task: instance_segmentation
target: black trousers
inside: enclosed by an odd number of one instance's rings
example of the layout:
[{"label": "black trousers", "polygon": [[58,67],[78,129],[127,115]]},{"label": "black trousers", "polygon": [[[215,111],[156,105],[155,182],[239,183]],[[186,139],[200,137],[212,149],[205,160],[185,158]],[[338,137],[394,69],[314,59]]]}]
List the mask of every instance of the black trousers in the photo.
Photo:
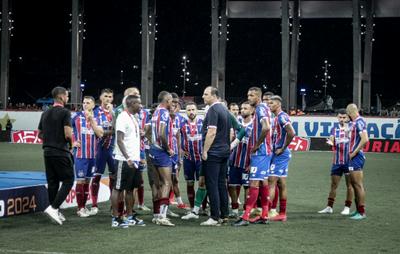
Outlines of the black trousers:
[{"label": "black trousers", "polygon": [[203,172],[204,172],[207,191],[210,201],[211,212],[211,216],[214,220],[218,220],[220,218],[227,218],[229,214],[228,203],[227,180],[227,158],[222,158],[209,155],[207,160],[202,162]]},{"label": "black trousers", "polygon": [[[44,156],[45,167],[46,171],[46,176],[48,184],[48,196],[50,205],[54,208],[58,209],[64,201],[68,195],[73,185],[74,181],[74,174],[72,158],[68,157],[58,156]],[[60,182],[62,183],[61,188],[60,187]]]}]

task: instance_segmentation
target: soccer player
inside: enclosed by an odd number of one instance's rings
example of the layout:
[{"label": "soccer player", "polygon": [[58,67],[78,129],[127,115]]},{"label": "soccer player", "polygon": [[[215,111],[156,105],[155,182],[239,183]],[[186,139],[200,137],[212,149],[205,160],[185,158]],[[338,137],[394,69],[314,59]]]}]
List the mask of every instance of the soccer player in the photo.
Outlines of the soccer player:
[{"label": "soccer player", "polygon": [[364,154],[362,150],[367,142],[369,141],[366,129],[366,122],[359,114],[357,106],[354,104],[349,104],[346,109],[346,111],[350,118],[352,122],[351,136],[350,143],[350,158],[349,165],[350,177],[352,185],[354,189],[355,195],[355,201],[357,210],[351,214],[351,219],[360,220],[366,218],[365,207],[365,190],[363,184],[363,172],[362,170],[365,162],[365,158]]},{"label": "soccer player", "polygon": [[269,108],[266,104],[261,102],[262,90],[257,87],[251,87],[248,91],[248,99],[250,103],[255,109],[253,120],[253,126],[252,133],[249,144],[251,148],[249,186],[250,184],[249,193],[246,202],[246,208],[241,218],[232,225],[235,226],[245,226],[249,225],[250,214],[251,210],[256,204],[260,192],[261,199],[262,213],[260,218],[254,223],[267,224],[268,216],[269,195],[268,188],[268,169],[270,165],[272,154],[270,127],[271,121],[271,113]]},{"label": "soccer player", "polygon": [[266,103],[268,105],[270,98],[270,97],[274,95],[272,92],[267,91],[267,92],[264,93],[262,99],[263,103]]},{"label": "soccer player", "polygon": [[280,209],[279,213],[280,214],[270,219],[276,221],[286,221],[287,219],[286,213],[287,193],[287,187],[286,180],[288,172],[288,168],[291,157],[291,153],[288,147],[295,135],[295,132],[288,115],[283,111],[281,105],[282,101],[281,96],[271,96],[269,104],[272,112],[275,114],[273,128],[273,156],[269,170],[269,177],[268,181],[271,200],[274,199],[275,193],[275,187],[279,179],[280,181]]},{"label": "soccer player", "polygon": [[[98,212],[98,207],[97,203],[101,177],[104,173],[106,165],[108,168],[110,180],[114,176],[115,172],[115,165],[113,157],[114,143],[113,116],[113,90],[106,88],[102,90],[100,96],[100,101],[101,105],[94,110],[94,116],[100,120],[100,124],[103,129],[103,136],[98,142],[96,154],[96,172],[92,175],[94,176],[91,183],[92,207],[89,211],[89,215],[96,215]],[[112,182],[110,182],[110,190],[112,190]]]},{"label": "soccer player", "polygon": [[[49,205],[44,212],[52,220],[61,225],[66,220],[64,216],[59,210],[60,206],[70,192],[74,182],[74,177],[72,157],[68,147],[72,144],[71,114],[69,110],[64,107],[69,98],[67,90],[63,87],[55,87],[51,93],[54,100],[53,107],[42,113],[38,128],[39,132],[39,136],[43,141],[43,152],[47,183],[48,183],[48,193]],[[60,188],[60,181],[62,184]]]},{"label": "soccer player", "polygon": [[240,113],[239,105],[236,103],[230,103],[229,106],[229,111],[237,118],[241,117],[240,116],[239,111]]},{"label": "soccer player", "polygon": [[[173,125],[173,138],[172,142],[174,152],[174,156],[172,156],[172,183],[173,185],[170,194],[170,203],[173,198],[174,193],[175,195],[177,204],[177,208],[184,209],[188,209],[188,206],[183,202],[180,194],[179,183],[178,181],[179,177],[179,173],[183,162],[183,158],[181,152],[181,131],[180,131],[184,118],[179,112],[180,108],[179,96],[175,93],[171,93],[172,99],[172,105],[170,114]],[[176,217],[180,216],[169,210],[169,215]]]},{"label": "soccer player", "polygon": [[333,213],[333,205],[335,200],[336,194],[336,190],[340,182],[343,173],[345,176],[347,191],[345,206],[341,214],[344,215],[349,215],[353,197],[353,189],[350,182],[350,177],[348,167],[349,158],[350,130],[349,125],[347,122],[348,118],[345,109],[340,109],[337,116],[339,124],[339,126],[335,126],[332,128],[331,135],[327,141],[329,145],[333,146],[333,161],[331,171],[331,187],[328,198],[328,203],[326,208],[317,213],[326,213],[330,214]]},{"label": "soccer player", "polygon": [[176,226],[168,220],[167,215],[169,204],[169,195],[172,185],[172,181],[171,177],[172,171],[172,162],[171,158],[174,154],[172,145],[173,133],[173,124],[169,113],[172,105],[172,97],[170,93],[165,91],[159,92],[158,99],[159,105],[153,114],[151,119],[152,141],[149,153],[153,163],[156,168],[156,171],[160,180],[160,198],[158,201],[160,208],[160,212],[159,217],[154,221],[158,224],[168,226]]},{"label": "soccer player", "polygon": [[95,118],[93,110],[95,105],[95,99],[90,96],[85,96],[83,100],[83,111],[77,112],[72,119],[74,156],[75,160],[75,174],[77,182],[76,185],[76,195],[78,206],[77,216],[82,217],[86,217],[90,216],[89,212],[86,207],[87,198],[89,193],[89,184],[95,170],[95,154],[97,150],[97,138],[102,138],[104,133],[104,132],[100,124],[99,118]]},{"label": "soccer player", "polygon": [[247,196],[249,171],[250,157],[250,150],[248,146],[249,140],[252,130],[252,115],[255,109],[251,106],[250,102],[247,101],[241,104],[241,115],[243,119],[242,124],[246,131],[246,135],[236,147],[231,147],[232,152],[230,158],[229,176],[228,179],[229,193],[232,201],[231,203],[232,213],[229,217],[238,217],[239,213],[238,211],[239,205],[238,201],[239,192],[236,190],[243,185],[245,188],[245,197]]},{"label": "soccer player", "polygon": [[191,102],[186,105],[186,111],[187,117],[182,124],[181,130],[182,140],[182,147],[184,154],[183,164],[184,166],[184,175],[187,185],[187,194],[191,208],[194,209],[194,202],[195,194],[194,183],[199,180],[199,173],[201,165],[202,142],[202,138],[201,133],[203,123],[203,119],[197,116],[197,106],[195,102]]},{"label": "soccer player", "polygon": [[[126,104],[126,110],[120,113],[116,121],[115,127],[117,144],[114,152],[117,171],[116,176],[116,180],[114,184],[111,199],[113,214],[111,226],[125,228],[131,225],[145,226],[144,222],[133,215],[133,209],[134,203],[133,190],[138,187],[140,178],[138,170],[140,158],[140,130],[139,123],[135,115],[138,114],[142,106],[141,105],[140,97],[132,95],[128,95],[125,100]],[[125,203],[127,215],[127,219],[122,219],[119,215],[118,209],[120,196],[122,191],[125,191]]]}]

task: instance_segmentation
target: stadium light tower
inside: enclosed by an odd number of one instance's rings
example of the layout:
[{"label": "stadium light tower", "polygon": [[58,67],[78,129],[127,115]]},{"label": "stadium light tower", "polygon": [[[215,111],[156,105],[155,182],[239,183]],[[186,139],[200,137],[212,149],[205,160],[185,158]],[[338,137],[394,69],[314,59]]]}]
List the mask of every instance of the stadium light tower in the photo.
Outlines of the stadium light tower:
[{"label": "stadium light tower", "polygon": [[328,82],[331,78],[331,76],[329,74],[329,67],[331,67],[331,64],[328,63],[328,60],[325,60],[323,65],[322,68],[324,70],[323,79],[322,77],[324,92],[324,98],[326,98],[327,94],[327,90]]},{"label": "stadium light tower", "polygon": [[182,55],[182,60],[181,65],[183,66],[182,70],[182,74],[183,75],[179,76],[183,78],[183,85],[182,96],[185,97],[186,91],[186,82],[188,82],[190,81],[189,77],[190,73],[187,66],[187,63],[191,62],[185,54],[183,57]]}]

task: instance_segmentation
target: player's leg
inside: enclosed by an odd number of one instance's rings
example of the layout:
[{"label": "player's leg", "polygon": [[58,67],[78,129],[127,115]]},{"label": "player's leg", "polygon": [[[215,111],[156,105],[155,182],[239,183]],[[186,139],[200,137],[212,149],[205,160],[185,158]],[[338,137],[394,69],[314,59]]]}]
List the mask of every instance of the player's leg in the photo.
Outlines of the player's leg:
[{"label": "player's leg", "polygon": [[195,208],[194,207],[194,202],[195,192],[194,187],[195,179],[198,179],[195,174],[196,172],[196,165],[195,161],[191,161],[185,158],[183,161],[184,176],[185,178],[187,189],[187,195],[191,209]]},{"label": "player's leg", "polygon": [[91,215],[96,215],[98,211],[98,204],[97,204],[100,185],[101,176],[104,174],[105,169],[108,155],[108,153],[107,149],[102,147],[103,146],[99,146],[96,155],[96,170],[93,176],[91,183],[91,187],[92,207],[89,211],[90,216]]},{"label": "player's leg", "polygon": [[239,207],[237,191],[237,186],[239,186],[240,188],[241,182],[242,173],[240,169],[241,168],[233,167],[235,166],[230,166],[229,170],[228,179],[228,189],[231,200],[231,207],[232,213],[231,211],[230,217],[235,218],[238,216],[238,209]]},{"label": "player's leg", "polygon": [[86,203],[86,195],[87,195],[85,186],[87,182],[86,181],[86,176],[88,171],[89,163],[88,159],[79,159],[78,157],[75,161],[75,165],[76,185],[76,196],[78,208],[77,209],[77,215],[80,217],[85,218],[83,217],[88,217],[89,215],[86,211],[85,207]]},{"label": "player's leg", "polygon": [[351,219],[364,219],[366,218],[365,209],[365,190],[363,184],[363,172],[362,170],[365,162],[365,158],[363,154],[361,152],[355,156],[351,161],[350,159],[349,166],[350,178],[354,189],[355,197],[357,212],[353,214],[352,213]]},{"label": "player's leg", "polygon": [[343,215],[348,215],[350,214],[350,210],[352,203],[352,202],[354,195],[354,191],[351,182],[350,175],[349,173],[345,173],[346,189],[346,196],[345,205],[343,211],[340,213]]},{"label": "player's leg", "polygon": [[333,206],[335,201],[336,195],[336,191],[339,184],[340,183],[341,175],[336,172],[332,170],[331,176],[331,180],[330,191],[328,195],[328,199],[326,208],[323,208],[325,209],[319,211],[318,213],[323,214],[332,214],[333,212]]},{"label": "player's leg", "polygon": [[350,175],[355,194],[357,202],[357,208],[358,216],[356,213],[356,215],[352,217],[361,218],[365,218],[365,192],[363,184],[363,171],[359,170],[357,171],[351,171]]}]

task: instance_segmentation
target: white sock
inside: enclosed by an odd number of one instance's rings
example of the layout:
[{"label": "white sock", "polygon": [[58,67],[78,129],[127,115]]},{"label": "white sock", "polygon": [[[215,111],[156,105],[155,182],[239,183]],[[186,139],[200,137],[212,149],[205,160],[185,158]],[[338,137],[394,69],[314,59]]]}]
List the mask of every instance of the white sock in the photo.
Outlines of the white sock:
[{"label": "white sock", "polygon": [[167,217],[168,205],[160,205],[160,217],[165,218]]},{"label": "white sock", "polygon": [[179,204],[183,204],[182,198],[180,197],[176,197],[176,202]]},{"label": "white sock", "polygon": [[196,214],[198,214],[200,209],[201,208],[197,206],[193,206],[195,207],[192,209],[192,213],[193,212]]}]

